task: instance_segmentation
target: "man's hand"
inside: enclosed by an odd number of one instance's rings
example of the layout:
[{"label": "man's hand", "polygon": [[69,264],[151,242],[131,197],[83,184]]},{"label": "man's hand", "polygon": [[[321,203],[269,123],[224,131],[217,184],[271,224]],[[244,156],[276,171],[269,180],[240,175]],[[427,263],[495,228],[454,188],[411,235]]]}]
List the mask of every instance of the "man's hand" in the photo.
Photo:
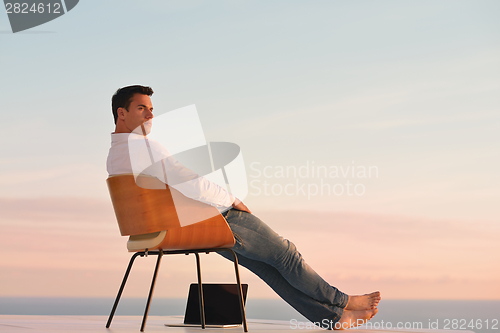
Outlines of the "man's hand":
[{"label": "man's hand", "polygon": [[235,198],[235,200],[232,205],[233,207],[234,208],[238,210],[243,211],[250,213],[252,213],[251,212],[245,204],[237,198]]}]

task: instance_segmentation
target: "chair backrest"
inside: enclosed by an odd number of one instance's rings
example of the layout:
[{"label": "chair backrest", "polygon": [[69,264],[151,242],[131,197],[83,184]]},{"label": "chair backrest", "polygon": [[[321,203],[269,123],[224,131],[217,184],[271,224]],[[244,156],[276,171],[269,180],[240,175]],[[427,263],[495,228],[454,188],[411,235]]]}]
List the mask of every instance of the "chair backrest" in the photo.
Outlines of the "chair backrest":
[{"label": "chair backrest", "polygon": [[165,184],[156,178],[148,176],[139,176],[136,180],[132,174],[126,174],[108,177],[107,183],[113,205],[122,236],[144,234],[179,228],[183,226],[208,220],[212,218],[223,219],[218,210],[214,207],[186,197],[176,190]]}]

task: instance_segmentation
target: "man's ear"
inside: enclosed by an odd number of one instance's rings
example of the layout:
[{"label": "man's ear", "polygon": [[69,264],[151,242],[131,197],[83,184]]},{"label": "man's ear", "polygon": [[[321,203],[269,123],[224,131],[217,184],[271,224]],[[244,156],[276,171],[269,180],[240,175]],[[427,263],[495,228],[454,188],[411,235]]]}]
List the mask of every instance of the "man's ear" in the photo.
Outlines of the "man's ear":
[{"label": "man's ear", "polygon": [[128,112],[125,108],[121,107],[120,106],[117,110],[117,114],[119,119],[124,120],[126,117],[126,113],[128,113]]}]

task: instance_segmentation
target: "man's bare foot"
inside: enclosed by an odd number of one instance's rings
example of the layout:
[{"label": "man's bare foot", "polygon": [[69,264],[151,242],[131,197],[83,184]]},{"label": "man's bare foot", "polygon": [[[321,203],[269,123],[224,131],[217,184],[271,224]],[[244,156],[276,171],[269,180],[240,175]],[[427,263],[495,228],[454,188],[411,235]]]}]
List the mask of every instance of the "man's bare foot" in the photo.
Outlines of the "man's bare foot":
[{"label": "man's bare foot", "polygon": [[377,314],[378,310],[376,307],[375,309],[365,310],[344,310],[343,314],[338,322],[334,324],[333,330],[342,330],[347,329],[365,324],[369,320]]},{"label": "man's bare foot", "polygon": [[380,293],[381,292],[377,291],[372,293],[363,295],[349,296],[349,300],[345,309],[348,310],[368,310],[373,309],[377,306],[381,299]]}]

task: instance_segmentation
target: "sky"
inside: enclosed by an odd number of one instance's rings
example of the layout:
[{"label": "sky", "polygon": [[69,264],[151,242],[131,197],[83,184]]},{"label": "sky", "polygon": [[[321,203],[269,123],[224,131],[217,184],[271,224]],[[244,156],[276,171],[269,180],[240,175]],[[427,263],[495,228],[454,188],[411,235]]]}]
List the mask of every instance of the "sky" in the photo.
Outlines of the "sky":
[{"label": "sky", "polygon": [[[110,105],[111,95],[120,87],[133,84],[151,85],[155,117],[195,103],[207,141],[233,142],[240,146],[246,169],[249,192],[244,201],[251,210],[280,234],[293,241],[311,266],[333,285],[350,294],[380,290],[389,299],[500,299],[500,212],[497,206],[500,198],[500,94],[500,2],[494,1],[199,1],[130,0],[108,1],[87,0],[57,19],[29,30],[12,34],[6,13],[0,13],[0,85],[2,130],[0,144],[0,287],[0,296],[114,297],[129,257],[125,238],[120,236],[105,183],[107,176],[105,163],[114,126]],[[185,297],[190,280],[195,281],[194,258],[168,257],[156,290],[157,297]],[[223,258],[214,255],[203,257],[207,281],[232,283],[231,266]],[[138,262],[124,296],[143,297],[153,266],[153,261]],[[242,280],[250,284],[249,297],[276,298],[271,289],[245,269]]]}]

